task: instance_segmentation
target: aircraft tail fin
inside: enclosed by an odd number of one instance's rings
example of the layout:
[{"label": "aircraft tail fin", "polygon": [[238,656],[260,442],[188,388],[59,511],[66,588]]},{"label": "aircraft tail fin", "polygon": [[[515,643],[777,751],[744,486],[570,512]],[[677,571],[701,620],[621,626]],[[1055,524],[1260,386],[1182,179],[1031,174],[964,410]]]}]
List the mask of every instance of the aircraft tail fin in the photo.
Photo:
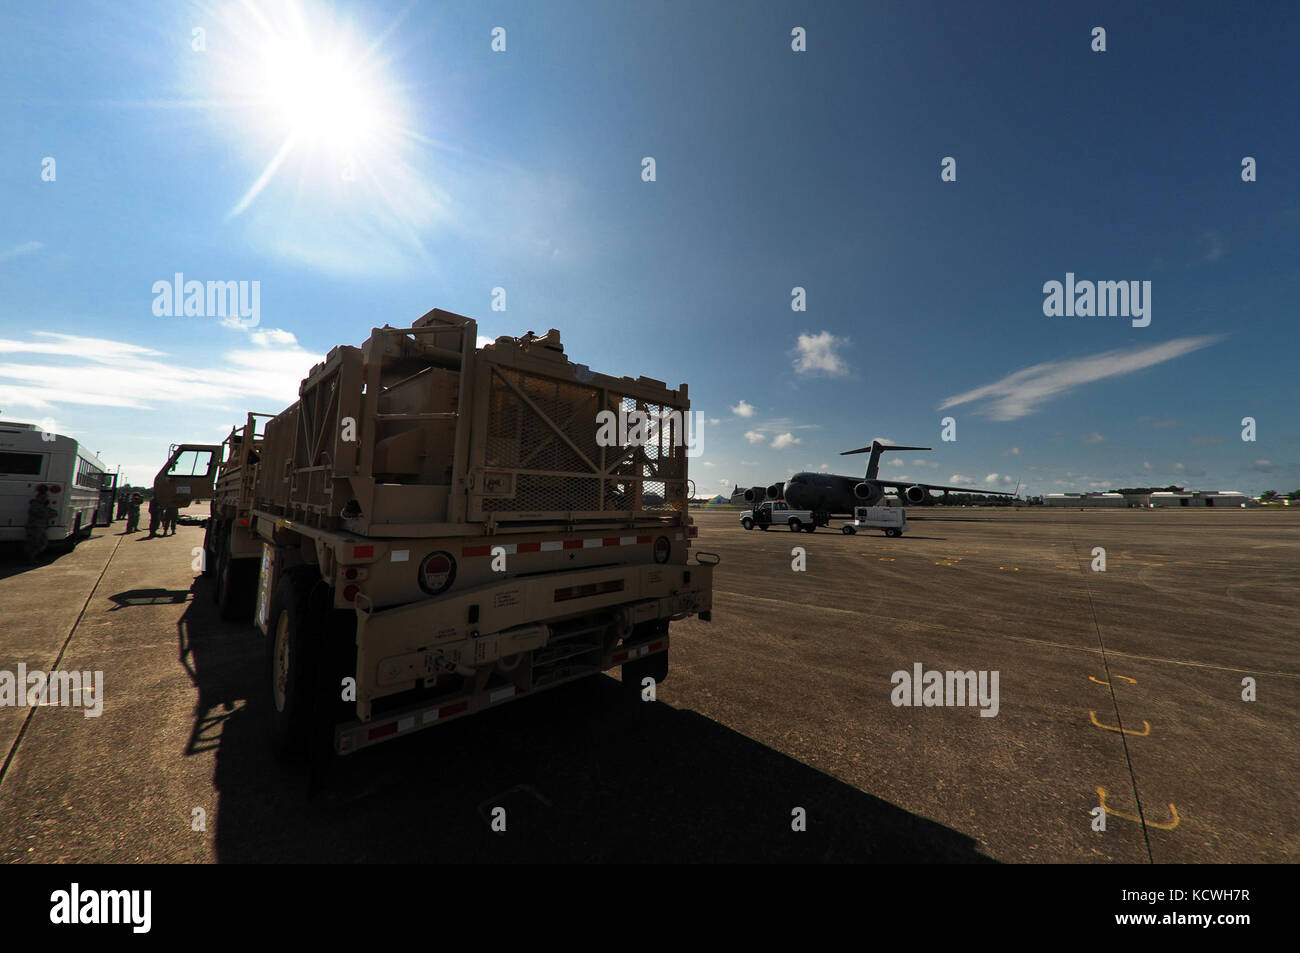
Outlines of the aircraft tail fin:
[{"label": "aircraft tail fin", "polygon": [[930,447],[910,446],[905,446],[890,444],[884,444],[877,440],[873,440],[870,446],[842,452],[841,455],[848,455],[871,452],[866,470],[865,479],[870,480],[875,479],[878,474],[880,453],[887,451],[922,450],[930,450]]}]

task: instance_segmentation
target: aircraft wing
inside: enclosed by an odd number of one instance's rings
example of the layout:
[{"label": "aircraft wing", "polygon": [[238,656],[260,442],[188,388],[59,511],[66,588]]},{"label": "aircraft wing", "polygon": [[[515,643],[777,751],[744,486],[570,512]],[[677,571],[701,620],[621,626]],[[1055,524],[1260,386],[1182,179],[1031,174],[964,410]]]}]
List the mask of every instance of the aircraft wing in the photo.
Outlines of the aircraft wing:
[{"label": "aircraft wing", "polygon": [[960,488],[941,486],[909,481],[898,482],[886,480],[875,480],[882,486],[896,490],[905,489],[912,486],[918,486],[928,491],[939,491],[954,492],[988,496],[989,495],[1013,496],[1016,494],[1003,491],[993,491],[980,489]]}]

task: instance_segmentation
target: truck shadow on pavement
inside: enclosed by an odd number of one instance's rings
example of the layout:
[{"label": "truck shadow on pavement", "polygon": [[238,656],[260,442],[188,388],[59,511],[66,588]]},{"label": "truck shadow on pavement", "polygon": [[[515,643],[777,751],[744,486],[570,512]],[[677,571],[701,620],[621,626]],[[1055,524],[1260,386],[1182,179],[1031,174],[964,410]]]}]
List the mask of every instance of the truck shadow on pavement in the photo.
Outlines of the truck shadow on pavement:
[{"label": "truck shadow on pavement", "polygon": [[[307,764],[284,766],[273,759],[267,742],[264,638],[253,626],[219,621],[205,580],[200,580],[178,625],[180,658],[199,691],[187,755],[216,749],[216,851],[220,862],[991,862],[969,837],[853,788],[697,713],[660,703],[627,702],[618,681],[602,675],[342,758],[327,754]],[[498,807],[505,808],[506,832],[492,832],[489,823]],[[806,810],[806,832],[792,831],[792,811]]]}]

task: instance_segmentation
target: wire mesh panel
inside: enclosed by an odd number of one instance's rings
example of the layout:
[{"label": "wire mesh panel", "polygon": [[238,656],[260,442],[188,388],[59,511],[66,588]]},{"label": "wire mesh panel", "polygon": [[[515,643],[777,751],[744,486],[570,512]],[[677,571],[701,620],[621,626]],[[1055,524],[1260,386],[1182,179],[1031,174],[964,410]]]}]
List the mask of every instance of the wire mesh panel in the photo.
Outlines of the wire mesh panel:
[{"label": "wire mesh panel", "polygon": [[482,469],[477,485],[483,514],[551,514],[602,516],[655,514],[682,508],[685,498],[686,460],[682,426],[686,410],[615,392],[609,387],[541,375],[506,366],[492,365]]}]

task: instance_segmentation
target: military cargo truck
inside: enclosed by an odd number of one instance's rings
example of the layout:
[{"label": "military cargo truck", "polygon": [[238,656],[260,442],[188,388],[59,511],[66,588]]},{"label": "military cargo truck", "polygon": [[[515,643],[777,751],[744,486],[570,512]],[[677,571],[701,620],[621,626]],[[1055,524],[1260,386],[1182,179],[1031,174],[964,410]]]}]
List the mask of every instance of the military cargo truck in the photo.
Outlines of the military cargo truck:
[{"label": "military cargo truck", "polygon": [[[254,415],[226,441],[209,536],[217,577],[225,560],[232,613],[255,591],[255,620],[270,644],[268,669],[275,747],[296,753],[327,737],[341,755],[619,666],[631,691],[666,677],[670,622],[693,616],[710,620],[713,554],[692,555],[686,444],[689,392],[645,377],[609,377],[567,360],[558,330],[476,346],[477,325],[472,319],[435,308],[408,328],[377,327],[360,347],[335,347],[301,384],[299,400],[256,432]],[[644,439],[612,445],[599,420],[637,410],[664,422]],[[255,540],[261,546],[255,580],[245,573]]]},{"label": "military cargo truck", "polygon": [[217,467],[211,491],[210,515],[207,523],[204,542],[203,573],[213,578],[212,595],[222,619],[242,621],[251,619],[263,546],[262,540],[255,535],[252,528],[253,491],[262,438],[258,428],[273,416],[269,414],[248,413],[245,424],[233,428],[216,452]]}]

